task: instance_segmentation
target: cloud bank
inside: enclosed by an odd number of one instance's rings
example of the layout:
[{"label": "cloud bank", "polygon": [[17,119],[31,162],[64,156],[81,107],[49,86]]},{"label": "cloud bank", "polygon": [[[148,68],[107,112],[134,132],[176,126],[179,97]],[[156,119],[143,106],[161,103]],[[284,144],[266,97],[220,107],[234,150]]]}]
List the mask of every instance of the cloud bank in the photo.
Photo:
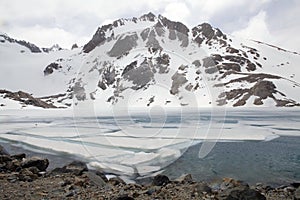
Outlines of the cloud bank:
[{"label": "cloud bank", "polygon": [[300,12],[300,1],[294,0],[281,1],[279,0],[255,0],[251,1],[245,0],[219,0],[215,1],[205,0],[139,0],[125,1],[117,0],[113,1],[101,0],[88,0],[84,1],[76,0],[43,0],[45,1],[33,0],[22,1],[14,0],[2,2],[0,6],[0,31],[8,34],[15,38],[28,40],[40,46],[47,47],[52,46],[52,44],[57,43],[66,48],[70,48],[73,43],[84,44],[89,40],[99,26],[114,19],[137,17],[150,11],[156,14],[161,14],[172,20],[183,22],[192,27],[204,22],[209,22],[214,26],[220,28],[223,32],[240,37],[259,40],[283,47],[291,50],[300,52],[300,40],[297,36],[300,30],[299,14]]}]

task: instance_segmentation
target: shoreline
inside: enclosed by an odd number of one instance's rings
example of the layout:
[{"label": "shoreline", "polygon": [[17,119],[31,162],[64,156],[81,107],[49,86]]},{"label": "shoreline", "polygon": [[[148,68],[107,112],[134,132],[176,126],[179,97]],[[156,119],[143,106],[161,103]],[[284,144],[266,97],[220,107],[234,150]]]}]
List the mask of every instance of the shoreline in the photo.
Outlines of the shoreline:
[{"label": "shoreline", "polygon": [[[257,159],[256,157],[252,158],[245,152],[238,154],[232,155],[235,150],[242,147],[247,149],[249,145],[253,146],[260,151],[260,146],[264,146],[272,144],[269,149],[273,151],[274,147],[280,150],[282,154],[286,154],[278,144],[282,140],[287,140],[288,144],[291,141],[296,141],[298,142],[292,145],[297,147],[297,149],[293,149],[297,157],[297,152],[300,148],[298,140],[291,136],[283,136],[267,142],[259,141],[229,142],[221,143],[223,142],[218,143],[211,154],[206,159],[199,159],[197,156],[201,144],[197,144],[189,147],[179,159],[171,163],[167,166],[159,170],[161,174],[163,174],[173,179],[177,178],[179,174],[185,174],[190,173],[196,181],[213,181],[228,177],[245,181],[250,184],[263,183],[275,187],[288,184],[291,182],[300,182],[298,167],[300,169],[298,165],[294,165],[294,176],[290,171],[288,175],[293,175],[292,177],[287,178],[284,173],[293,167],[286,168],[280,167],[284,170],[281,175],[272,177],[272,173],[265,168],[263,172],[261,169],[255,169],[257,166],[250,166],[248,162],[242,164],[239,157],[247,156],[248,160]],[[16,154],[25,153],[30,157],[35,156],[47,158],[50,162],[48,170],[63,166],[75,160],[79,160],[88,164],[87,160],[78,156],[66,153],[60,153],[56,154],[55,151],[51,152],[38,149],[36,152],[32,147],[27,148],[27,147],[17,143],[11,143],[8,141],[3,142],[3,139],[0,144],[8,150],[10,154]],[[123,177],[128,182],[142,182],[148,179],[149,175],[141,176],[133,178],[122,173],[123,174],[114,173],[110,170],[103,169],[107,175],[118,175]],[[220,160],[220,155],[223,159],[225,150],[227,154],[233,157],[231,162],[229,159],[229,164]],[[257,173],[263,173],[261,177],[256,174],[253,174],[253,170],[261,170]],[[267,154],[260,158],[267,163],[266,156],[270,156]],[[258,152],[249,152],[255,154]],[[280,145],[285,145],[285,142]],[[229,144],[230,149],[227,148]],[[246,155],[239,155],[244,153]],[[92,166],[91,169],[95,169]],[[235,173],[231,173],[232,170]]]},{"label": "shoreline", "polygon": [[45,154],[40,157],[36,155],[28,155],[24,152],[16,155],[9,154],[5,148],[0,146],[0,199],[85,199],[102,199],[125,200],[139,199],[143,200],[150,199],[215,199],[219,200],[232,199],[278,200],[300,199],[300,182],[297,182],[275,188],[269,185],[258,183],[253,185],[231,178],[227,178],[219,179],[213,182],[199,181],[194,180],[191,174],[178,175],[177,179],[170,179],[167,175],[160,174],[150,178],[146,184],[127,183],[118,176],[114,177],[108,179],[103,171],[99,170],[96,171],[88,169],[86,164],[80,161],[74,161],[59,167],[52,170],[48,170],[49,162]]}]

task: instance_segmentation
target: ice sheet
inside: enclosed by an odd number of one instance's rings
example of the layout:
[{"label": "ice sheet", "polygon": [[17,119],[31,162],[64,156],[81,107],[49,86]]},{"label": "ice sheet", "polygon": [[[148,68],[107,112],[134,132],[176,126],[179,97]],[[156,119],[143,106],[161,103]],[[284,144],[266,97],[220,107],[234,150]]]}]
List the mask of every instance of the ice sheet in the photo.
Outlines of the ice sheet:
[{"label": "ice sheet", "polygon": [[132,176],[137,173],[145,175],[159,171],[182,155],[185,150],[190,146],[197,143],[254,140],[271,140],[282,135],[289,135],[300,136],[300,111],[295,109],[259,111],[261,110],[227,110],[227,112],[215,112],[213,116],[208,110],[195,113],[180,113],[172,112],[166,116],[152,115],[146,115],[141,112],[135,115],[125,116],[101,116],[79,117],[73,118],[72,112],[65,112],[57,110],[52,112],[39,110],[25,111],[4,111],[0,113],[0,139],[15,142],[34,149],[60,153],[74,154],[89,162],[92,167],[100,167],[112,172]]}]

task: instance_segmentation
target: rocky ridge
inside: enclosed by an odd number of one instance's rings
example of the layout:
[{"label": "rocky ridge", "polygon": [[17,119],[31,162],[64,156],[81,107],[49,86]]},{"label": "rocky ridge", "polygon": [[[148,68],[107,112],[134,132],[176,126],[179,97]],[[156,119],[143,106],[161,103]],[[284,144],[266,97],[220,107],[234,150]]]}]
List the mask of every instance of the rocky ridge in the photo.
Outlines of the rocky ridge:
[{"label": "rocky ridge", "polygon": [[[20,103],[22,107],[25,107],[30,105],[32,106],[44,108],[48,109],[53,108],[58,108],[57,106],[53,105],[53,99],[58,99],[59,97],[63,97],[66,95],[62,94],[55,95],[44,97],[38,97],[40,98],[34,97],[30,94],[23,91],[14,92],[6,90],[0,90],[0,97],[2,97],[5,99],[10,99],[16,101]],[[5,107],[7,105],[3,104],[0,104],[1,107]]]}]

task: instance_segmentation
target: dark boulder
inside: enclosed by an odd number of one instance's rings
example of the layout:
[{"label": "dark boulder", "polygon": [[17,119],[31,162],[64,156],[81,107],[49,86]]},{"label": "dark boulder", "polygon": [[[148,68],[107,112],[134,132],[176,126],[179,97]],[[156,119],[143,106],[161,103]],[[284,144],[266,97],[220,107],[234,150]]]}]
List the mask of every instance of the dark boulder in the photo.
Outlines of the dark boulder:
[{"label": "dark boulder", "polygon": [[21,161],[25,158],[26,158],[26,154],[25,153],[21,153],[21,154],[12,155],[11,157],[14,161],[14,159]]},{"label": "dark boulder", "polygon": [[155,176],[152,182],[152,185],[157,186],[162,186],[167,185],[170,181],[168,177],[164,175],[159,175]]},{"label": "dark boulder", "polygon": [[296,188],[300,187],[300,182],[295,182],[290,184],[292,185],[290,186],[294,186],[292,187]]},{"label": "dark boulder", "polygon": [[9,154],[4,147],[0,145],[0,155],[9,155]]},{"label": "dark boulder", "polygon": [[83,172],[88,171],[87,165],[83,162],[79,161],[74,161],[69,164],[61,168],[56,168],[50,173],[54,174],[69,173],[73,174],[77,176],[79,176],[83,174]]},{"label": "dark boulder", "polygon": [[49,63],[51,64],[47,65],[44,71],[44,75],[46,76],[51,74],[55,71],[53,70],[59,70],[57,69],[62,68],[59,64],[54,62],[55,63]]},{"label": "dark boulder", "polygon": [[45,171],[49,165],[49,160],[47,159],[42,158],[38,157],[33,157],[28,159],[27,159],[22,162],[22,168],[26,168],[35,167],[41,171]]},{"label": "dark boulder", "polygon": [[78,46],[75,42],[75,44],[73,44],[71,48],[72,50],[78,48]]},{"label": "dark boulder", "polygon": [[227,197],[223,198],[221,199],[228,200],[266,200],[266,197],[259,192],[253,189],[248,188],[250,187],[246,187],[240,186],[242,187],[236,187],[230,190],[225,191],[226,195],[222,194]]},{"label": "dark boulder", "polygon": [[114,178],[110,178],[108,182],[110,184],[114,186],[119,185],[125,185],[126,184],[125,181],[118,177],[112,177]]}]

